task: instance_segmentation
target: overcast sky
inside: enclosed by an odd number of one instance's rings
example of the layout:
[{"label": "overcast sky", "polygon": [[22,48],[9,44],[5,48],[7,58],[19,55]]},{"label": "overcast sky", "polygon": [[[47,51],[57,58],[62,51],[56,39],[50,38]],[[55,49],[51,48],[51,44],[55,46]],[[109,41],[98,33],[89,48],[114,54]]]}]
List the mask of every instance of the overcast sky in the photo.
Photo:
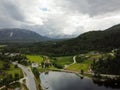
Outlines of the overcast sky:
[{"label": "overcast sky", "polygon": [[41,34],[42,35],[50,36],[63,35],[63,34],[68,35],[78,35],[84,32],[92,30],[103,30],[116,24],[119,24],[120,22],[120,0],[0,0],[0,28],[20,28],[29,29],[37,32]]}]

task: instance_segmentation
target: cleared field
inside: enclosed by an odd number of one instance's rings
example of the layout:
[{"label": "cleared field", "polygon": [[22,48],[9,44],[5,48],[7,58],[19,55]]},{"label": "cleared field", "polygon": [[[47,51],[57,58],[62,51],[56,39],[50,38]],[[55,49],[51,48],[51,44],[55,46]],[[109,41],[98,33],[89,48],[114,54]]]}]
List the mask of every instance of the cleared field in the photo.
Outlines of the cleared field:
[{"label": "cleared field", "polygon": [[79,72],[81,70],[85,70],[83,71],[88,72],[89,71],[89,67],[90,67],[94,59],[95,60],[96,60],[103,56],[104,55],[98,54],[92,54],[88,53],[86,54],[82,54],[82,56],[79,55],[79,57],[84,57],[86,58],[82,61],[84,62],[78,63],[74,63],[76,64],[70,65],[67,69],[66,67],[67,70],[78,71]]},{"label": "cleared field", "polygon": [[63,66],[65,65],[69,65],[69,64],[73,63],[73,56],[65,56],[61,57],[56,57],[56,61],[55,62]]},{"label": "cleared field", "polygon": [[85,71],[86,73],[88,71],[90,66],[92,62],[92,60],[86,60],[81,63],[78,63],[71,65],[67,68],[66,67],[67,70],[78,71],[78,73],[81,69]]},{"label": "cleared field", "polygon": [[43,61],[43,57],[40,55],[26,55],[29,61],[37,63],[41,63]]}]

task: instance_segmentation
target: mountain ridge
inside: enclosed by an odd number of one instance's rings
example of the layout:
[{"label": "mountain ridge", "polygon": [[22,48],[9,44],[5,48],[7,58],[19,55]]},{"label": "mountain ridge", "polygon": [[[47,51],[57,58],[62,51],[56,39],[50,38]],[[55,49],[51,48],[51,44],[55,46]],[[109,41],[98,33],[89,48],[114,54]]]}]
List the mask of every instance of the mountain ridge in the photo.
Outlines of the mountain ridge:
[{"label": "mountain ridge", "polygon": [[33,31],[25,29],[13,28],[11,29],[0,29],[0,42],[34,42],[45,41],[50,40],[50,38],[42,36],[39,34]]},{"label": "mountain ridge", "polygon": [[[119,25],[116,27],[114,26],[110,28],[103,31],[90,31],[80,35],[78,37],[67,40],[62,40],[64,41],[57,42],[54,44],[44,46],[38,47],[40,46],[39,42],[37,45],[34,45],[39,48],[39,49],[45,53],[52,55],[59,55],[57,56],[64,55],[75,55],[79,53],[85,53],[91,51],[100,51],[105,52],[110,51],[117,48],[120,48],[120,25]],[[116,28],[118,29],[115,29]],[[47,52],[44,52],[45,51]]]}]

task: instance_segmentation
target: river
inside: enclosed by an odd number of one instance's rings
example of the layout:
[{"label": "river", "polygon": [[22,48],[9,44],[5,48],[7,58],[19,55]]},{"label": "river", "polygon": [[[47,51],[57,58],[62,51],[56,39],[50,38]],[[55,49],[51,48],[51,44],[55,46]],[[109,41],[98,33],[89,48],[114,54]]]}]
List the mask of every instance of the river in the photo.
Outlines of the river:
[{"label": "river", "polygon": [[72,73],[59,72],[55,72],[51,71],[50,72],[42,73],[40,74],[41,84],[44,90],[120,90],[120,85],[116,84],[117,85],[110,84],[109,86],[108,84],[106,85],[107,84],[97,83],[92,80],[93,79],[81,78],[76,75]]}]

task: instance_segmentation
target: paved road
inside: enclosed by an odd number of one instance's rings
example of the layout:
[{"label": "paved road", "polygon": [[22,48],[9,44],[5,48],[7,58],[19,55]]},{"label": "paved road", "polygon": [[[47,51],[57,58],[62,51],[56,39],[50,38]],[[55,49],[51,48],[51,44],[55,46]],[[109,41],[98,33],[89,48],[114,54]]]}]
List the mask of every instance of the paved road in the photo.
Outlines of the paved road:
[{"label": "paved road", "polygon": [[24,76],[26,79],[26,84],[29,90],[37,90],[36,86],[35,79],[34,75],[29,67],[26,67],[20,64],[17,64],[20,69],[21,67],[23,74],[24,72]]}]

